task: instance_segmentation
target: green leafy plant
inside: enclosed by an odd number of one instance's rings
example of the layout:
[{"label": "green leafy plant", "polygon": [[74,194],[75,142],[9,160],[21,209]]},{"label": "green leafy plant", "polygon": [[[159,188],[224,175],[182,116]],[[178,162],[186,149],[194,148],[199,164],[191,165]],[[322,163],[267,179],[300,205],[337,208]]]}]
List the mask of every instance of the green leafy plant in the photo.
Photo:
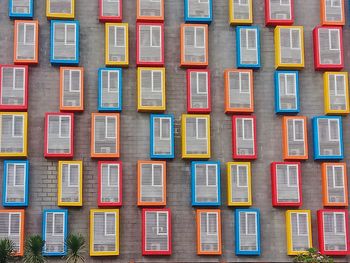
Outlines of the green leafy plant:
[{"label": "green leafy plant", "polygon": [[16,259],[15,252],[15,245],[13,241],[6,238],[1,240],[0,241],[0,263],[4,263],[13,261]]},{"label": "green leafy plant", "polygon": [[294,258],[293,262],[301,263],[305,262],[312,263],[333,263],[334,261],[333,259],[327,256],[321,254],[314,248],[310,248],[307,252],[299,254],[298,256]]},{"label": "green leafy plant", "polygon": [[25,263],[42,263],[47,262],[45,258],[42,254],[42,252],[45,242],[39,235],[33,235],[35,236],[30,236],[26,239],[25,243],[25,247],[23,261]]},{"label": "green leafy plant", "polygon": [[85,238],[80,234],[74,235],[76,234],[69,234],[66,240],[66,245],[68,250],[65,259],[67,263],[72,263],[85,262],[84,254],[86,245]]}]

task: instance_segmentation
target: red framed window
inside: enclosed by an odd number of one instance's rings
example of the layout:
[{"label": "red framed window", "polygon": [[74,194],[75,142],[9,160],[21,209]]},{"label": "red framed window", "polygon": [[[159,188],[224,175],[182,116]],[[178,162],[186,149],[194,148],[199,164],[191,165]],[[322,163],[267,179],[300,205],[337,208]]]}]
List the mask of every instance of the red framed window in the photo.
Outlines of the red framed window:
[{"label": "red framed window", "polygon": [[257,159],[257,149],[256,126],[256,117],[247,115],[246,116],[242,115],[243,116],[232,116],[232,133],[233,155],[233,159]]},{"label": "red framed window", "polygon": [[271,165],[271,174],[272,196],[272,205],[276,207],[278,206],[297,207],[302,206],[302,196],[301,173],[301,164],[298,162],[272,162]]},{"label": "red framed window", "polygon": [[122,1],[124,0],[99,0],[99,20],[102,22],[121,22],[122,20]]},{"label": "red framed window", "polygon": [[265,0],[265,22],[267,26],[288,25],[292,25],[294,22],[294,0]]},{"label": "red framed window", "polygon": [[188,69],[186,73],[187,77],[187,113],[211,113],[211,96],[210,75],[210,71],[206,69]]},{"label": "red framed window", "polygon": [[24,65],[23,66],[7,65],[0,65],[0,110],[22,111],[26,111],[28,107],[28,66]]},{"label": "red framed window", "polygon": [[344,68],[344,62],[343,39],[343,32],[342,27],[328,26],[318,26],[313,29],[314,53],[314,64],[316,70],[340,70]]},{"label": "red framed window", "polygon": [[73,141],[74,129],[74,115],[71,113],[46,113],[45,118],[45,132],[44,145],[45,143],[44,156],[47,158],[72,158],[74,154],[74,145]]},{"label": "red framed window", "polygon": [[171,213],[170,209],[164,209],[142,209],[142,255],[171,255],[172,251],[172,247],[171,236],[172,238],[171,229]]},{"label": "red framed window", "polygon": [[118,161],[99,161],[98,164],[98,207],[118,207],[122,205],[122,162]]}]

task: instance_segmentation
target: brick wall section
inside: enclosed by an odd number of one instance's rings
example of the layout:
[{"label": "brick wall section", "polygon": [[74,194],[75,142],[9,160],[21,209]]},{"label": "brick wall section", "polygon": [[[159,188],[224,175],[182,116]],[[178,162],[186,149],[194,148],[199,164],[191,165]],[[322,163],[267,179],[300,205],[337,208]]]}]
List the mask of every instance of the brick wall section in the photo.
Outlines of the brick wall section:
[{"label": "brick wall section", "polygon": [[[271,191],[269,165],[273,161],[282,161],[281,140],[281,119],[274,114],[273,84],[274,58],[273,29],[264,27],[264,0],[254,0],[254,23],[261,26],[262,69],[254,73],[255,87],[255,113],[257,117],[258,147],[259,158],[252,164],[254,207],[261,208],[262,256],[255,258],[234,256],[233,210],[226,206],[226,187],[227,183],[224,163],[231,161],[231,118],[224,114],[224,103],[223,72],[225,68],[235,68],[235,29],[228,25],[228,0],[214,0],[214,22],[209,26],[210,66],[212,77],[212,96],[213,110],[211,115],[212,149],[212,160],[221,160],[222,182],[222,199],[223,255],[219,257],[200,257],[196,255],[196,239],[195,210],[190,205],[190,162],[181,160],[180,117],[186,108],[186,94],[185,71],[179,68],[180,50],[179,34],[180,25],[183,21],[183,0],[165,0],[165,56],[167,75],[167,112],[175,114],[175,127],[176,159],[167,163],[167,207],[172,209],[173,255],[169,257],[141,257],[141,211],[136,205],[136,166],[137,160],[149,159],[149,114],[136,113],[136,74],[135,59],[136,47],[135,38],[136,0],[124,0],[123,6],[124,22],[128,22],[130,27],[130,68],[123,70],[123,111],[121,115],[121,161],[123,161],[123,206],[121,210],[121,233],[120,256],[116,258],[91,258],[87,256],[87,262],[235,262],[267,261],[283,262],[292,260],[286,256],[285,223],[284,209],[274,209],[271,205]],[[26,235],[41,233],[42,210],[46,208],[55,208],[57,201],[57,161],[43,159],[44,117],[45,112],[59,111],[59,68],[49,64],[50,25],[45,16],[45,0],[35,2],[35,19],[39,20],[40,27],[39,66],[30,67],[29,111],[30,206],[26,210]],[[76,18],[81,23],[80,38],[80,64],[85,70],[85,112],[75,115],[75,160],[84,160],[83,208],[69,208],[69,231],[83,233],[88,239],[89,233],[89,209],[97,207],[97,161],[90,160],[90,120],[92,112],[97,112],[97,69],[104,66],[104,25],[98,22],[98,0],[76,0]],[[323,87],[322,74],[314,72],[312,46],[312,30],[319,22],[319,0],[295,0],[295,25],[304,25],[305,32],[306,68],[300,73],[301,114],[310,117],[323,114]],[[322,208],[321,189],[321,166],[311,159],[302,164],[303,208],[312,210],[312,217],[314,246],[317,246],[316,210]],[[0,2],[0,63],[13,63],[13,22],[9,20],[7,13],[8,0]],[[349,118],[344,118],[344,133],[346,162],[350,157],[350,135],[347,128],[350,124]],[[350,31],[347,24],[344,31],[345,61],[350,57],[349,49]],[[310,155],[312,158],[312,128],[309,120],[308,129]],[[350,261],[350,257],[346,258],[342,257],[339,262]],[[350,65],[345,62],[347,71]],[[0,172],[2,176],[2,161]]]}]

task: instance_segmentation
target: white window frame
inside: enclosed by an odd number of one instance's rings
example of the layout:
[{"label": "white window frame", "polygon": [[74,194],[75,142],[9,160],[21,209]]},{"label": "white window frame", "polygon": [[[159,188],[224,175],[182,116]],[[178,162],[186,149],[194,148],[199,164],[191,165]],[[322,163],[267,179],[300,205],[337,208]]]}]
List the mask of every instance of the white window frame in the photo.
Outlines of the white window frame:
[{"label": "white window frame", "polygon": [[29,11],[25,13],[19,12],[15,12],[14,10],[15,4],[14,6],[14,1],[11,2],[11,12],[14,14],[25,14],[29,15],[32,8],[33,8],[30,2],[30,0],[27,0],[28,8]]},{"label": "white window frame", "polygon": [[[159,164],[151,164],[151,175],[152,183],[152,187],[159,187],[163,188],[163,181],[164,169],[163,165]],[[154,170],[155,166],[160,166],[161,168],[161,184],[159,185],[155,184],[155,174]]]},{"label": "white window frame", "polygon": [[[116,228],[115,223],[113,224],[114,230],[113,228],[114,232],[113,234],[108,233],[107,228],[107,216],[109,215],[113,215],[114,217],[114,223],[116,219],[116,213],[114,212],[104,212],[104,235],[107,236],[116,236]],[[94,225],[94,227],[99,227],[95,225]]]},{"label": "white window frame", "polygon": [[[76,24],[74,23],[64,23],[64,28],[65,26],[64,32],[65,36],[64,37],[64,45],[67,46],[74,46],[72,45],[76,46]],[[74,26],[74,43],[68,43],[67,38],[68,40],[68,27],[70,26]]]},{"label": "white window frame", "polygon": [[[209,187],[217,187],[218,183],[217,181],[218,181],[217,165],[215,164],[205,164],[206,170],[206,186]],[[209,184],[209,167],[215,167],[215,184],[213,185]]]},{"label": "white window frame", "polygon": [[[49,0],[49,6],[50,12],[48,13],[54,14],[56,13],[52,13],[51,10],[51,0]],[[73,0],[69,0],[69,1],[71,5],[71,9],[70,10],[72,13]],[[68,13],[57,13],[60,14],[70,14]]]},{"label": "white window frame", "polygon": [[[246,165],[236,165],[236,170],[237,182],[236,186],[240,188],[248,188],[249,182],[248,170],[248,166]],[[241,185],[240,181],[239,170],[240,167],[245,167],[247,172],[246,173],[245,175],[247,179],[246,182],[247,180],[247,184],[245,185]]]},{"label": "white window frame", "polygon": [[[331,7],[336,7],[341,8],[341,1],[339,0],[340,1],[336,0],[330,0],[331,3]],[[340,5],[335,5],[335,3],[337,3],[338,1]]]},{"label": "white window frame", "polygon": [[[298,216],[296,217],[297,223],[296,221],[297,229],[297,235],[300,236],[308,237],[309,235],[309,217],[308,213],[298,212],[294,213]],[[302,215],[306,215],[306,234],[304,234],[300,233],[300,218],[298,218]]]},{"label": "white window frame", "polygon": [[[22,218],[20,213],[14,212],[9,212],[9,216],[8,221],[9,219],[8,226],[9,224],[8,231],[8,237],[19,237],[21,233],[20,234],[21,230],[21,224]],[[19,215],[19,224],[18,233],[11,233],[12,231],[11,226],[12,220],[12,216],[15,215]]]},{"label": "white window frame", "polygon": [[[163,212],[157,211],[156,214],[156,222],[157,236],[168,236],[169,220],[169,216],[168,212]],[[159,215],[161,214],[165,214],[166,216],[166,232],[163,233],[158,230],[160,230],[159,221]]]},{"label": "white window frame", "polygon": [[[290,40],[290,46],[286,48],[288,48],[294,50],[301,50],[301,32],[299,28],[290,28],[286,29],[289,30]],[[293,40],[293,34],[294,30],[296,32],[298,32],[299,36],[298,47],[294,47],[293,42],[294,44],[295,40]]]},{"label": "white window frame", "polygon": [[[237,118],[236,122],[236,124],[238,120],[241,120],[242,122],[242,140],[247,141],[254,141],[255,136],[254,131],[254,120],[251,118]],[[246,135],[245,128],[245,122],[247,122],[245,121],[253,123],[252,124],[252,129],[251,134],[252,132],[252,137],[251,139],[247,138],[246,139],[245,133]],[[238,128],[238,124],[236,127],[236,131]],[[238,133],[237,131],[237,135],[238,137]]]},{"label": "white window frame", "polygon": [[[279,77],[279,85],[280,89],[283,88],[286,96],[295,96],[296,98],[296,74],[294,73],[281,73]],[[293,76],[294,81],[293,86],[293,93],[289,93],[288,88],[288,83],[287,78],[289,76]],[[280,76],[281,77],[284,79],[284,87],[282,87],[281,82]]]},{"label": "white window frame", "polygon": [[[340,51],[340,43],[341,45],[340,40],[341,42],[340,37],[340,31],[341,30],[337,29],[332,28],[334,29],[329,28],[328,30],[328,34],[329,48],[330,51]],[[338,43],[338,47],[334,48],[332,46],[332,32],[336,32],[337,33]]]},{"label": "white window frame", "polygon": [[[238,72],[239,78],[239,92],[242,94],[249,94],[250,96],[251,92],[251,76],[249,72]],[[243,74],[247,74],[248,76],[248,87],[249,91],[244,91],[242,88],[243,84],[242,86],[242,76]]]},{"label": "white window frame", "polygon": [[[65,224],[65,214],[61,212],[50,212],[48,213],[52,213],[52,236],[58,237],[62,237],[64,236],[65,228],[66,227]],[[63,228],[62,234],[57,234],[55,230],[56,228],[56,223],[55,225],[56,219],[56,215],[63,215],[63,224],[62,228]],[[46,225],[47,223],[47,222],[46,220]],[[47,220],[47,216],[46,219]]]},{"label": "white window frame", "polygon": [[[21,67],[16,67],[12,68],[13,70],[13,78],[12,80],[13,84],[12,88],[13,90],[17,90],[24,91],[25,87],[25,77],[26,79],[25,69]],[[19,89],[18,88],[17,89],[15,84],[16,80],[16,71],[22,71],[23,73],[23,87]]]},{"label": "white window frame", "polygon": [[[108,120],[111,119],[115,120],[115,124],[117,125],[117,118],[113,116],[105,116],[105,139],[116,139],[116,134],[115,134],[112,136],[108,136]],[[117,130],[117,127],[115,127],[115,130]]]},{"label": "white window frame", "polygon": [[[242,32],[243,30],[245,35],[246,36],[246,40],[243,46],[242,43],[242,38],[240,35],[240,44],[241,44],[240,48],[243,48],[247,50],[253,51],[257,51],[258,40],[257,35],[257,29],[255,28],[242,28],[240,34],[244,33]],[[249,44],[250,40],[248,36],[250,35],[248,34],[250,31],[254,32],[255,38],[255,48],[253,48],[249,47]]]},{"label": "white window frame", "polygon": [[[69,92],[74,93],[80,93],[81,91],[81,70],[70,69],[66,69],[65,71],[69,71]],[[79,72],[79,89],[77,90],[72,89],[72,73],[74,72]]]},{"label": "white window frame", "polygon": [[[204,26],[193,26],[194,28],[194,46],[195,48],[199,48],[203,49],[205,48],[206,36],[206,32],[204,28],[202,27]],[[203,30],[203,43],[202,45],[198,45],[202,43],[197,44],[197,30]]]},{"label": "white window frame", "polygon": [[[249,6],[249,4],[250,0],[238,0],[238,5],[243,6]],[[243,2],[246,1],[246,3]],[[233,1],[235,0],[230,0]]]},{"label": "white window frame", "polygon": [[[160,48],[162,45],[162,30],[161,26],[146,26],[149,27],[150,41],[150,47],[155,47]],[[154,45],[153,42],[153,31],[155,28],[159,28],[159,45]]]},{"label": "white window frame", "polygon": [[[119,71],[113,70],[102,70],[106,72],[107,72],[107,89],[108,93],[119,93],[120,85],[119,80],[120,74],[119,76]],[[116,91],[111,90],[110,85],[111,87],[110,83],[111,75],[113,74],[117,74],[118,83],[118,87]],[[118,1],[120,0],[116,0]]]},{"label": "white window frame", "polygon": [[[332,75],[334,78],[334,92],[335,92],[334,96],[339,96],[346,97],[346,91],[345,93],[346,87],[346,85],[345,76],[341,74],[332,74],[328,76],[330,77]],[[339,93],[341,92],[337,93],[339,92],[337,91],[341,89],[338,89],[338,84],[337,79],[340,78],[341,78],[344,86],[343,88],[342,86],[342,90],[343,94]],[[328,79],[329,82],[328,87],[330,87],[330,78],[329,77]]]},{"label": "white window frame", "polygon": [[[80,186],[80,164],[76,163],[72,164],[68,163],[67,164],[63,164],[63,165],[67,165],[68,166],[67,175],[68,186],[66,187],[79,188]],[[71,167],[73,166],[77,166],[78,168],[78,178],[77,183],[76,185],[72,184],[71,183]]]},{"label": "white window frame", "polygon": [[[196,93],[199,94],[207,95],[208,93],[208,72],[202,72],[198,71],[196,72],[191,72],[191,74],[195,73],[196,75]],[[199,75],[205,75],[206,81],[206,91],[204,92],[199,90]],[[192,85],[192,82],[191,83]]]},{"label": "white window frame", "polygon": [[[207,118],[205,118],[195,117],[196,123],[196,139],[199,140],[207,140],[208,138],[207,130],[208,128],[208,122]],[[199,120],[205,120],[205,137],[200,137],[199,134]]]},{"label": "white window frame", "polygon": [[[159,139],[163,141],[170,141],[171,137],[171,118],[167,117],[158,117],[159,119],[159,124],[160,126],[159,131],[160,135],[159,133]],[[164,119],[169,120],[169,135],[167,137],[163,137],[163,120],[166,120]]]},{"label": "white window frame", "polygon": [[[290,0],[280,0],[280,5],[283,6],[291,6],[291,4]],[[288,1],[288,3],[283,3],[284,1]]]},{"label": "white window frame", "polygon": [[[152,92],[156,92],[163,93],[163,71],[161,70],[153,70],[149,71],[151,72],[151,88]],[[159,73],[160,71],[161,81],[160,90],[155,89],[154,84],[154,75],[155,73]]]},{"label": "white window frame", "polygon": [[[333,232],[332,232],[334,235],[343,236],[345,237],[346,235],[346,223],[345,214],[341,212],[332,212],[333,220]],[[344,227],[343,232],[338,232],[337,230],[337,226],[336,215],[342,215],[343,219]],[[325,224],[324,217],[325,219],[325,214],[323,214],[323,228],[325,233]]]},{"label": "white window frame", "polygon": [[[13,114],[12,117],[12,138],[23,138],[24,136],[24,116],[22,115]],[[20,118],[22,121],[21,134],[23,135],[16,135],[15,132],[16,127],[15,126],[15,120],[16,118]]]},{"label": "white window frame", "polygon": [[[330,142],[340,142],[340,124],[338,119],[329,119],[327,120],[328,122],[328,138]],[[331,122],[336,122],[337,124],[338,130],[337,139],[331,138]]]},{"label": "white window frame", "polygon": [[[119,164],[107,164],[107,187],[118,187],[119,189],[119,178],[120,180],[119,175],[120,177],[119,171],[120,167]],[[118,171],[118,185],[112,184],[111,183],[111,167],[113,166],[117,167]]]},{"label": "white window frame", "polygon": [[[304,126],[305,124],[303,119],[292,119],[293,127],[293,141],[296,142],[304,142],[305,140],[305,128]],[[302,124],[302,139],[300,139],[296,138],[296,124],[297,122],[301,122]]]},{"label": "white window frame", "polygon": [[[19,39],[18,34],[19,36],[19,28],[22,23],[23,25],[23,43],[20,43],[17,39],[17,43],[17,44],[21,44],[29,46],[34,46],[36,41],[36,33],[37,35],[36,25],[31,22],[21,22],[17,24],[18,28],[17,29],[17,38],[18,40]],[[30,26],[34,27],[34,31],[33,43],[27,43],[26,39],[27,33],[27,27],[28,27]]]},{"label": "white window frame", "polygon": [[[206,228],[206,234],[209,236],[217,236],[218,234],[218,213],[216,212],[206,212],[206,223],[207,221]],[[215,215],[216,224],[216,228],[215,232],[212,232],[210,231],[209,222],[210,215]]]},{"label": "white window frame", "polygon": [[[345,185],[344,178],[344,166],[340,165],[332,165],[332,183],[333,188],[340,189],[344,189]],[[336,183],[336,177],[335,168],[338,168],[336,167],[341,167],[342,171],[342,174],[341,178],[342,184],[341,186],[337,186]]]},{"label": "white window frame", "polygon": [[[245,214],[245,233],[242,234],[252,236],[257,236],[257,213],[255,212],[240,212]],[[254,215],[255,219],[255,232],[253,233],[248,233],[248,215],[250,215],[250,214]]]},{"label": "white window frame", "polygon": [[[71,117],[69,116],[61,116],[63,115],[57,117],[59,117],[59,128],[58,135],[59,133],[59,138],[63,138],[65,139],[69,138],[70,140],[71,136]],[[68,136],[63,136],[62,133],[62,119],[64,118],[68,118],[69,120],[69,127]],[[56,115],[51,115],[54,116]]]},{"label": "white window frame", "polygon": [[[114,33],[114,43],[113,47],[118,47],[125,48],[126,46],[126,30],[125,26],[122,26],[115,25],[111,26],[114,30],[113,35]],[[121,28],[123,29],[124,37],[124,41],[123,45],[118,45],[117,42],[118,42],[117,39],[117,28]],[[109,37],[109,34],[108,35]]]},{"label": "white window frame", "polygon": [[[14,168],[13,179],[13,187],[24,187],[25,185],[25,179],[27,175],[26,174],[26,165],[21,163],[14,163],[12,164]],[[17,184],[16,175],[17,177],[17,166],[23,166],[24,170],[23,180],[23,184]],[[10,176],[7,176],[7,181],[8,181],[8,177]],[[7,169],[8,171],[8,167],[7,165]],[[7,183],[8,186],[8,182]]]},{"label": "white window frame", "polygon": [[[288,187],[290,188],[294,187],[292,188],[298,188],[299,190],[299,169],[297,165],[293,165],[289,164],[290,165],[286,165],[287,184]],[[296,184],[292,184],[291,182],[291,178],[292,174],[291,175],[290,169],[291,167],[295,167],[297,168],[296,171],[297,173],[296,178],[297,180]]]}]

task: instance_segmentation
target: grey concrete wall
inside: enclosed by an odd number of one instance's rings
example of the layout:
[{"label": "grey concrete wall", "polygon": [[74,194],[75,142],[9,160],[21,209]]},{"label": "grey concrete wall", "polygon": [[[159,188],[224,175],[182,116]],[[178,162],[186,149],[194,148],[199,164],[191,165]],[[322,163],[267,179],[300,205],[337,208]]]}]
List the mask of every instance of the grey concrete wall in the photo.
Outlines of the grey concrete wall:
[{"label": "grey concrete wall", "polygon": [[[181,160],[180,117],[186,108],[186,93],[185,70],[179,68],[180,50],[179,34],[180,25],[183,21],[183,0],[167,0],[165,4],[165,53],[167,76],[167,113],[175,113],[176,139],[176,159],[167,163],[167,207],[172,209],[173,255],[169,257],[141,257],[141,211],[136,205],[137,192],[136,179],[136,160],[149,160],[149,115],[136,112],[136,76],[135,57],[136,49],[135,36],[136,0],[123,0],[124,22],[128,22],[130,27],[130,68],[123,70],[123,111],[121,115],[121,161],[123,161],[123,205],[121,209],[120,256],[112,258],[91,258],[87,256],[88,262],[127,262],[133,260],[137,262],[263,262],[270,261],[279,262],[292,261],[286,254],[285,223],[285,210],[272,208],[271,203],[271,190],[269,166],[271,161],[282,161],[281,130],[281,119],[274,114],[273,86],[274,58],[273,29],[264,27],[264,0],[254,0],[254,23],[262,28],[262,68],[254,73],[255,87],[255,113],[257,117],[258,147],[259,158],[252,163],[253,186],[253,207],[261,208],[262,257],[235,257],[234,252],[233,209],[227,207],[226,189],[227,183],[224,163],[231,161],[231,117],[224,115],[224,90],[223,71],[227,68],[235,68],[235,29],[228,25],[228,0],[214,0],[214,22],[210,25],[209,46],[213,110],[211,114],[212,126],[212,159],[222,161],[222,205],[223,255],[214,257],[201,257],[196,255],[196,240],[195,209],[190,206],[190,162]],[[59,111],[59,68],[50,66],[49,53],[50,40],[49,23],[45,16],[45,0],[37,0],[35,4],[35,17],[40,23],[40,62],[38,66],[30,67],[29,110],[30,205],[26,210],[26,235],[41,233],[42,209],[56,207],[57,199],[57,161],[43,159],[44,113]],[[80,64],[85,70],[85,112],[75,115],[75,160],[84,160],[83,207],[78,209],[69,208],[69,231],[83,233],[88,239],[89,233],[89,209],[97,207],[97,161],[90,160],[90,120],[92,112],[97,112],[97,69],[104,66],[104,25],[98,22],[98,0],[76,0],[76,18],[81,24]],[[295,0],[295,25],[304,25],[305,31],[306,67],[300,74],[301,114],[310,117],[323,114],[323,87],[322,74],[314,71],[312,47],[312,30],[319,22],[319,0]],[[322,207],[320,164],[312,160],[312,131],[310,121],[308,127],[309,151],[310,159],[302,164],[303,204],[302,208],[312,210],[313,237],[314,246],[317,246],[316,211]],[[13,22],[7,17],[7,8],[8,0],[2,0],[0,4],[0,63],[13,63]],[[350,157],[350,135],[348,131],[350,121],[348,117],[343,120],[346,162]],[[350,30],[347,24],[344,31],[345,58],[346,70],[349,70],[349,50]],[[350,258],[340,257],[339,261],[348,262]]]}]

